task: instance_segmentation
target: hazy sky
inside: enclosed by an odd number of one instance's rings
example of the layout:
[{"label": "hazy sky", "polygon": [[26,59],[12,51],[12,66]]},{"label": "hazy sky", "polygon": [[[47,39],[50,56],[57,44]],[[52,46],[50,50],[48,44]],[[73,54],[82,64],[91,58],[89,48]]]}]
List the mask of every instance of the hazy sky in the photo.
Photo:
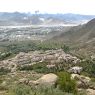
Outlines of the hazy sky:
[{"label": "hazy sky", "polygon": [[0,0],[0,12],[12,12],[16,11],[23,12],[30,12],[34,13],[34,11],[38,10],[42,13],[74,13],[78,14],[76,13],[81,14],[94,14],[95,16],[95,0]]}]

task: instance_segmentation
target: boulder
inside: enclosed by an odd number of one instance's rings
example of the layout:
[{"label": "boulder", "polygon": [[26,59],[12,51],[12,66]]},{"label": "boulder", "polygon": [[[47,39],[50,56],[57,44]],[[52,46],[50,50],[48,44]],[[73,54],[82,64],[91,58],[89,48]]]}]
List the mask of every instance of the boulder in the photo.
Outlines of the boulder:
[{"label": "boulder", "polygon": [[4,80],[1,84],[1,86],[6,86],[7,84],[6,80],[5,82]]},{"label": "boulder", "polygon": [[29,82],[29,80],[27,78],[23,78],[18,80],[20,81],[17,83],[21,83],[28,84]]},{"label": "boulder", "polygon": [[79,75],[77,74],[71,74],[71,79],[76,79],[74,78],[79,77]]},{"label": "boulder", "polygon": [[57,67],[55,65],[55,64],[52,64],[45,66],[49,69]]},{"label": "boulder", "polygon": [[95,55],[92,55],[91,58],[93,60],[95,60]]},{"label": "boulder", "polygon": [[91,80],[90,78],[82,75],[75,74],[71,74],[71,79],[75,79],[77,82],[77,87],[80,88],[89,88],[89,87]]},{"label": "boulder", "polygon": [[29,81],[29,85],[33,85],[33,84],[37,85],[41,85],[44,86],[42,85],[47,86],[51,86],[55,85],[58,79],[58,76],[52,73],[44,75],[42,77],[35,81]]},{"label": "boulder", "polygon": [[70,73],[79,74],[82,72],[83,68],[82,67],[74,66],[76,67],[71,67],[69,70]]},{"label": "boulder", "polygon": [[95,95],[95,90],[91,89],[87,89],[87,91],[86,89],[87,95]]}]

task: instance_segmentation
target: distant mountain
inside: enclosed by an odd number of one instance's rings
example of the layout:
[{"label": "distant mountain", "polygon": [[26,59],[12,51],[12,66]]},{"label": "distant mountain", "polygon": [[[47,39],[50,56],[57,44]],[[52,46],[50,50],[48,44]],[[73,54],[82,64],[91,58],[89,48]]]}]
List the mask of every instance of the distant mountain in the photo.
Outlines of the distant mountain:
[{"label": "distant mountain", "polygon": [[27,24],[29,22],[27,18],[26,20],[27,16],[27,14],[23,13],[16,12],[12,13],[11,13],[4,12],[0,13],[0,25],[6,25],[4,26],[9,25],[18,25]]},{"label": "distant mountain", "polygon": [[76,25],[85,23],[95,17],[94,15],[86,15],[72,14],[37,14],[23,13],[15,12],[11,13],[5,12],[0,12],[0,23],[1,27],[3,24],[4,26],[9,25],[58,25],[71,24],[73,25],[74,24]]}]

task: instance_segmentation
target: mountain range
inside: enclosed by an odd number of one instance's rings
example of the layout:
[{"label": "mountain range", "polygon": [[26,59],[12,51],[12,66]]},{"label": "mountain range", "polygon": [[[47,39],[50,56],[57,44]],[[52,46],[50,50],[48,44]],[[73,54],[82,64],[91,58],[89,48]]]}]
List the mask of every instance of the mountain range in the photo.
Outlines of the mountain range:
[{"label": "mountain range", "polygon": [[72,14],[71,13],[65,14],[37,14],[25,13],[15,12],[11,13],[5,12],[0,12],[0,26],[8,26],[13,25],[11,26],[18,25],[69,25],[67,24],[77,25],[82,24],[87,22],[95,17],[94,15],[88,15]]}]

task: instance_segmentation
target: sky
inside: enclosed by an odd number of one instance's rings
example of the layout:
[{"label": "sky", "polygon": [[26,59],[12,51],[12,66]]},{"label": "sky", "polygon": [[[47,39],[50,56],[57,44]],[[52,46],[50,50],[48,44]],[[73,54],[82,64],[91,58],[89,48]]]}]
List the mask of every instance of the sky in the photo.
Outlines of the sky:
[{"label": "sky", "polygon": [[53,13],[51,14],[56,13],[71,13],[80,14],[91,15],[95,15],[95,0],[0,0],[0,12],[17,12],[15,11],[22,12],[27,12],[25,13],[29,12],[33,13],[38,10],[39,10],[40,13]]}]

